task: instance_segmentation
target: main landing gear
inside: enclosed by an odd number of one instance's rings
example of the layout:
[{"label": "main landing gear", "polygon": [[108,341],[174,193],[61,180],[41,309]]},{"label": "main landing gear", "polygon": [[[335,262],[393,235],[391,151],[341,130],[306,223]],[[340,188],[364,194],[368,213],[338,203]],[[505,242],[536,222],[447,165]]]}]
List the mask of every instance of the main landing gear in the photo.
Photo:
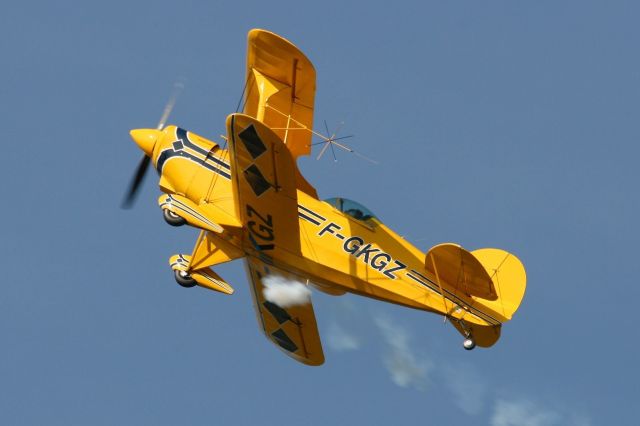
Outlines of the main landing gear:
[{"label": "main landing gear", "polygon": [[185,271],[179,270],[175,270],[174,272],[174,276],[177,283],[181,286],[186,288],[190,288],[195,286],[197,284],[195,280]]},{"label": "main landing gear", "polygon": [[456,320],[459,327],[455,327],[462,333],[465,338],[463,342],[464,349],[469,351],[474,349],[476,347],[476,343],[472,335],[472,328],[465,323],[461,318],[460,320]]},{"label": "main landing gear", "polygon": [[475,342],[471,336],[469,336],[463,341],[463,345],[464,349],[468,350],[472,350],[476,347],[476,343]]},{"label": "main landing gear", "polygon": [[164,219],[169,225],[174,226],[182,226],[182,225],[186,224],[186,220],[180,216],[173,212],[168,209],[163,209],[163,215]]}]

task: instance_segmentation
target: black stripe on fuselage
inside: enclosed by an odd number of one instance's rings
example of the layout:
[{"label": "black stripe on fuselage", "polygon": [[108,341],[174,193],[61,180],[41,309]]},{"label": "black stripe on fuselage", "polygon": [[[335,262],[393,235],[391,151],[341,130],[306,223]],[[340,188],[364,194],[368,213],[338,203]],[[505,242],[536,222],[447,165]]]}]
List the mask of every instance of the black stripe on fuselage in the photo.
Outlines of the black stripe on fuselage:
[{"label": "black stripe on fuselage", "polygon": [[[157,170],[161,173],[165,162],[174,157],[181,157],[194,162],[230,180],[232,175],[206,162],[209,159],[228,170],[231,170],[230,164],[210,155],[208,151],[196,145],[189,140],[187,131],[177,127],[176,132],[177,138],[187,147],[205,156],[205,160],[181,150],[175,151],[172,148],[162,151],[158,157],[157,166]],[[426,286],[441,296],[440,288],[429,279],[415,270],[410,271],[418,276],[417,277],[407,272],[407,276],[422,285]],[[318,221],[302,212],[298,212],[298,216],[318,226],[327,219],[322,216],[302,205],[298,203],[298,207],[321,221]],[[472,313],[480,317],[487,322],[492,323],[500,324],[500,321],[472,306],[468,306]],[[463,306],[467,306],[465,302],[454,294],[445,290],[449,299]]]},{"label": "black stripe on fuselage", "polygon": [[322,222],[323,222],[327,219],[322,216],[307,208],[302,205],[299,204],[298,207],[302,209],[306,212],[310,214],[315,217]]},{"label": "black stripe on fuselage", "polygon": [[[501,324],[501,322],[495,318],[488,314],[478,309],[471,306],[466,303],[456,295],[447,290],[443,291],[448,294],[444,296],[463,307],[468,307],[471,312],[475,315],[480,317],[484,320],[495,325]],[[416,275],[421,278],[418,278],[408,273],[407,272],[407,276],[428,287],[440,294],[439,287],[438,285],[417,271],[415,270],[411,270],[411,274],[412,273]]]},{"label": "black stripe on fuselage", "polygon": [[299,217],[304,219],[318,226],[320,225],[320,222],[319,222],[312,218],[308,216],[301,212],[298,212]]},{"label": "black stripe on fuselage", "polygon": [[195,144],[190,140],[188,136],[188,132],[184,129],[178,127],[176,130],[176,137],[183,142],[185,146],[205,156],[207,160],[208,158],[230,171],[230,165],[219,159],[214,156],[210,156],[211,151],[205,149]]},{"label": "black stripe on fuselage", "polygon": [[158,158],[156,167],[159,173],[161,173],[164,166],[165,162],[172,158],[177,157],[181,157],[194,162],[199,165],[203,166],[208,169],[230,180],[231,179],[231,175],[223,170],[213,165],[208,163],[200,158],[181,150],[179,151],[174,151],[171,147],[161,152]]}]

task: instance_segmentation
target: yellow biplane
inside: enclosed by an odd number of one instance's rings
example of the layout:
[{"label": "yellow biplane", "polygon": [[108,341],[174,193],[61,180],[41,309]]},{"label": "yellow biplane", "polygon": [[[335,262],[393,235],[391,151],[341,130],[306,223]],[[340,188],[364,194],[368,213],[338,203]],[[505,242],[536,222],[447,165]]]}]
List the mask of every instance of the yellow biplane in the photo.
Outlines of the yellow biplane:
[{"label": "yellow biplane", "polygon": [[280,306],[264,297],[265,279],[278,275],[335,296],[348,292],[442,315],[463,335],[465,349],[492,346],[499,338],[502,324],[512,318],[524,295],[526,283],[525,269],[516,256],[502,250],[490,248],[468,251],[456,244],[440,244],[423,253],[389,228],[364,206],[344,198],[321,199],[297,168],[296,159],[311,152],[316,71],[307,57],[289,41],[268,31],[255,29],[248,33],[248,50],[243,112],[229,115],[226,121],[227,135],[222,145],[173,125],[164,126],[166,114],[157,129],[132,129],[131,136],[144,153],[124,204],[130,206],[149,164],[153,164],[160,176],[159,185],[162,192],[158,202],[166,221],[173,226],[188,224],[201,230],[191,254],[176,254],[168,260],[178,283],[185,287],[199,286],[230,295],[235,290],[211,268],[234,259],[244,258],[259,324],[268,338],[292,358],[309,365],[320,365],[325,361],[311,301],[288,307]]}]

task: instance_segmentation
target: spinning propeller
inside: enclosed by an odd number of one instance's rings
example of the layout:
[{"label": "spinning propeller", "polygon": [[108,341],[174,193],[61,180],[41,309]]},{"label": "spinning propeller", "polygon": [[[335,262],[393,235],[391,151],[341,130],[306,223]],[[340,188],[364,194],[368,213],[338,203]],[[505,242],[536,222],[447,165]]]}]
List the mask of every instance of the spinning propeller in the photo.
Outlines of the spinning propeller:
[{"label": "spinning propeller", "polygon": [[132,130],[130,133],[135,142],[144,152],[142,159],[139,163],[120,208],[127,209],[131,208],[148,169],[153,151],[153,147],[161,131],[164,127],[180,93],[184,89],[184,85],[180,80],[174,84],[172,93],[169,100],[165,106],[161,117],[156,129],[142,129]]}]

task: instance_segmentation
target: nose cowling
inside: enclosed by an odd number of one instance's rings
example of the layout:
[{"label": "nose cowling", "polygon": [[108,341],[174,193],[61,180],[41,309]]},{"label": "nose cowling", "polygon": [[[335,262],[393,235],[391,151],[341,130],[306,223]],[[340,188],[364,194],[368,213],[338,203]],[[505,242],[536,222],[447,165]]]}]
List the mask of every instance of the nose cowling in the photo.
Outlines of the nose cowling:
[{"label": "nose cowling", "polygon": [[159,138],[162,133],[162,131],[155,129],[135,129],[130,131],[130,135],[134,141],[148,157],[152,157],[154,147]]}]

